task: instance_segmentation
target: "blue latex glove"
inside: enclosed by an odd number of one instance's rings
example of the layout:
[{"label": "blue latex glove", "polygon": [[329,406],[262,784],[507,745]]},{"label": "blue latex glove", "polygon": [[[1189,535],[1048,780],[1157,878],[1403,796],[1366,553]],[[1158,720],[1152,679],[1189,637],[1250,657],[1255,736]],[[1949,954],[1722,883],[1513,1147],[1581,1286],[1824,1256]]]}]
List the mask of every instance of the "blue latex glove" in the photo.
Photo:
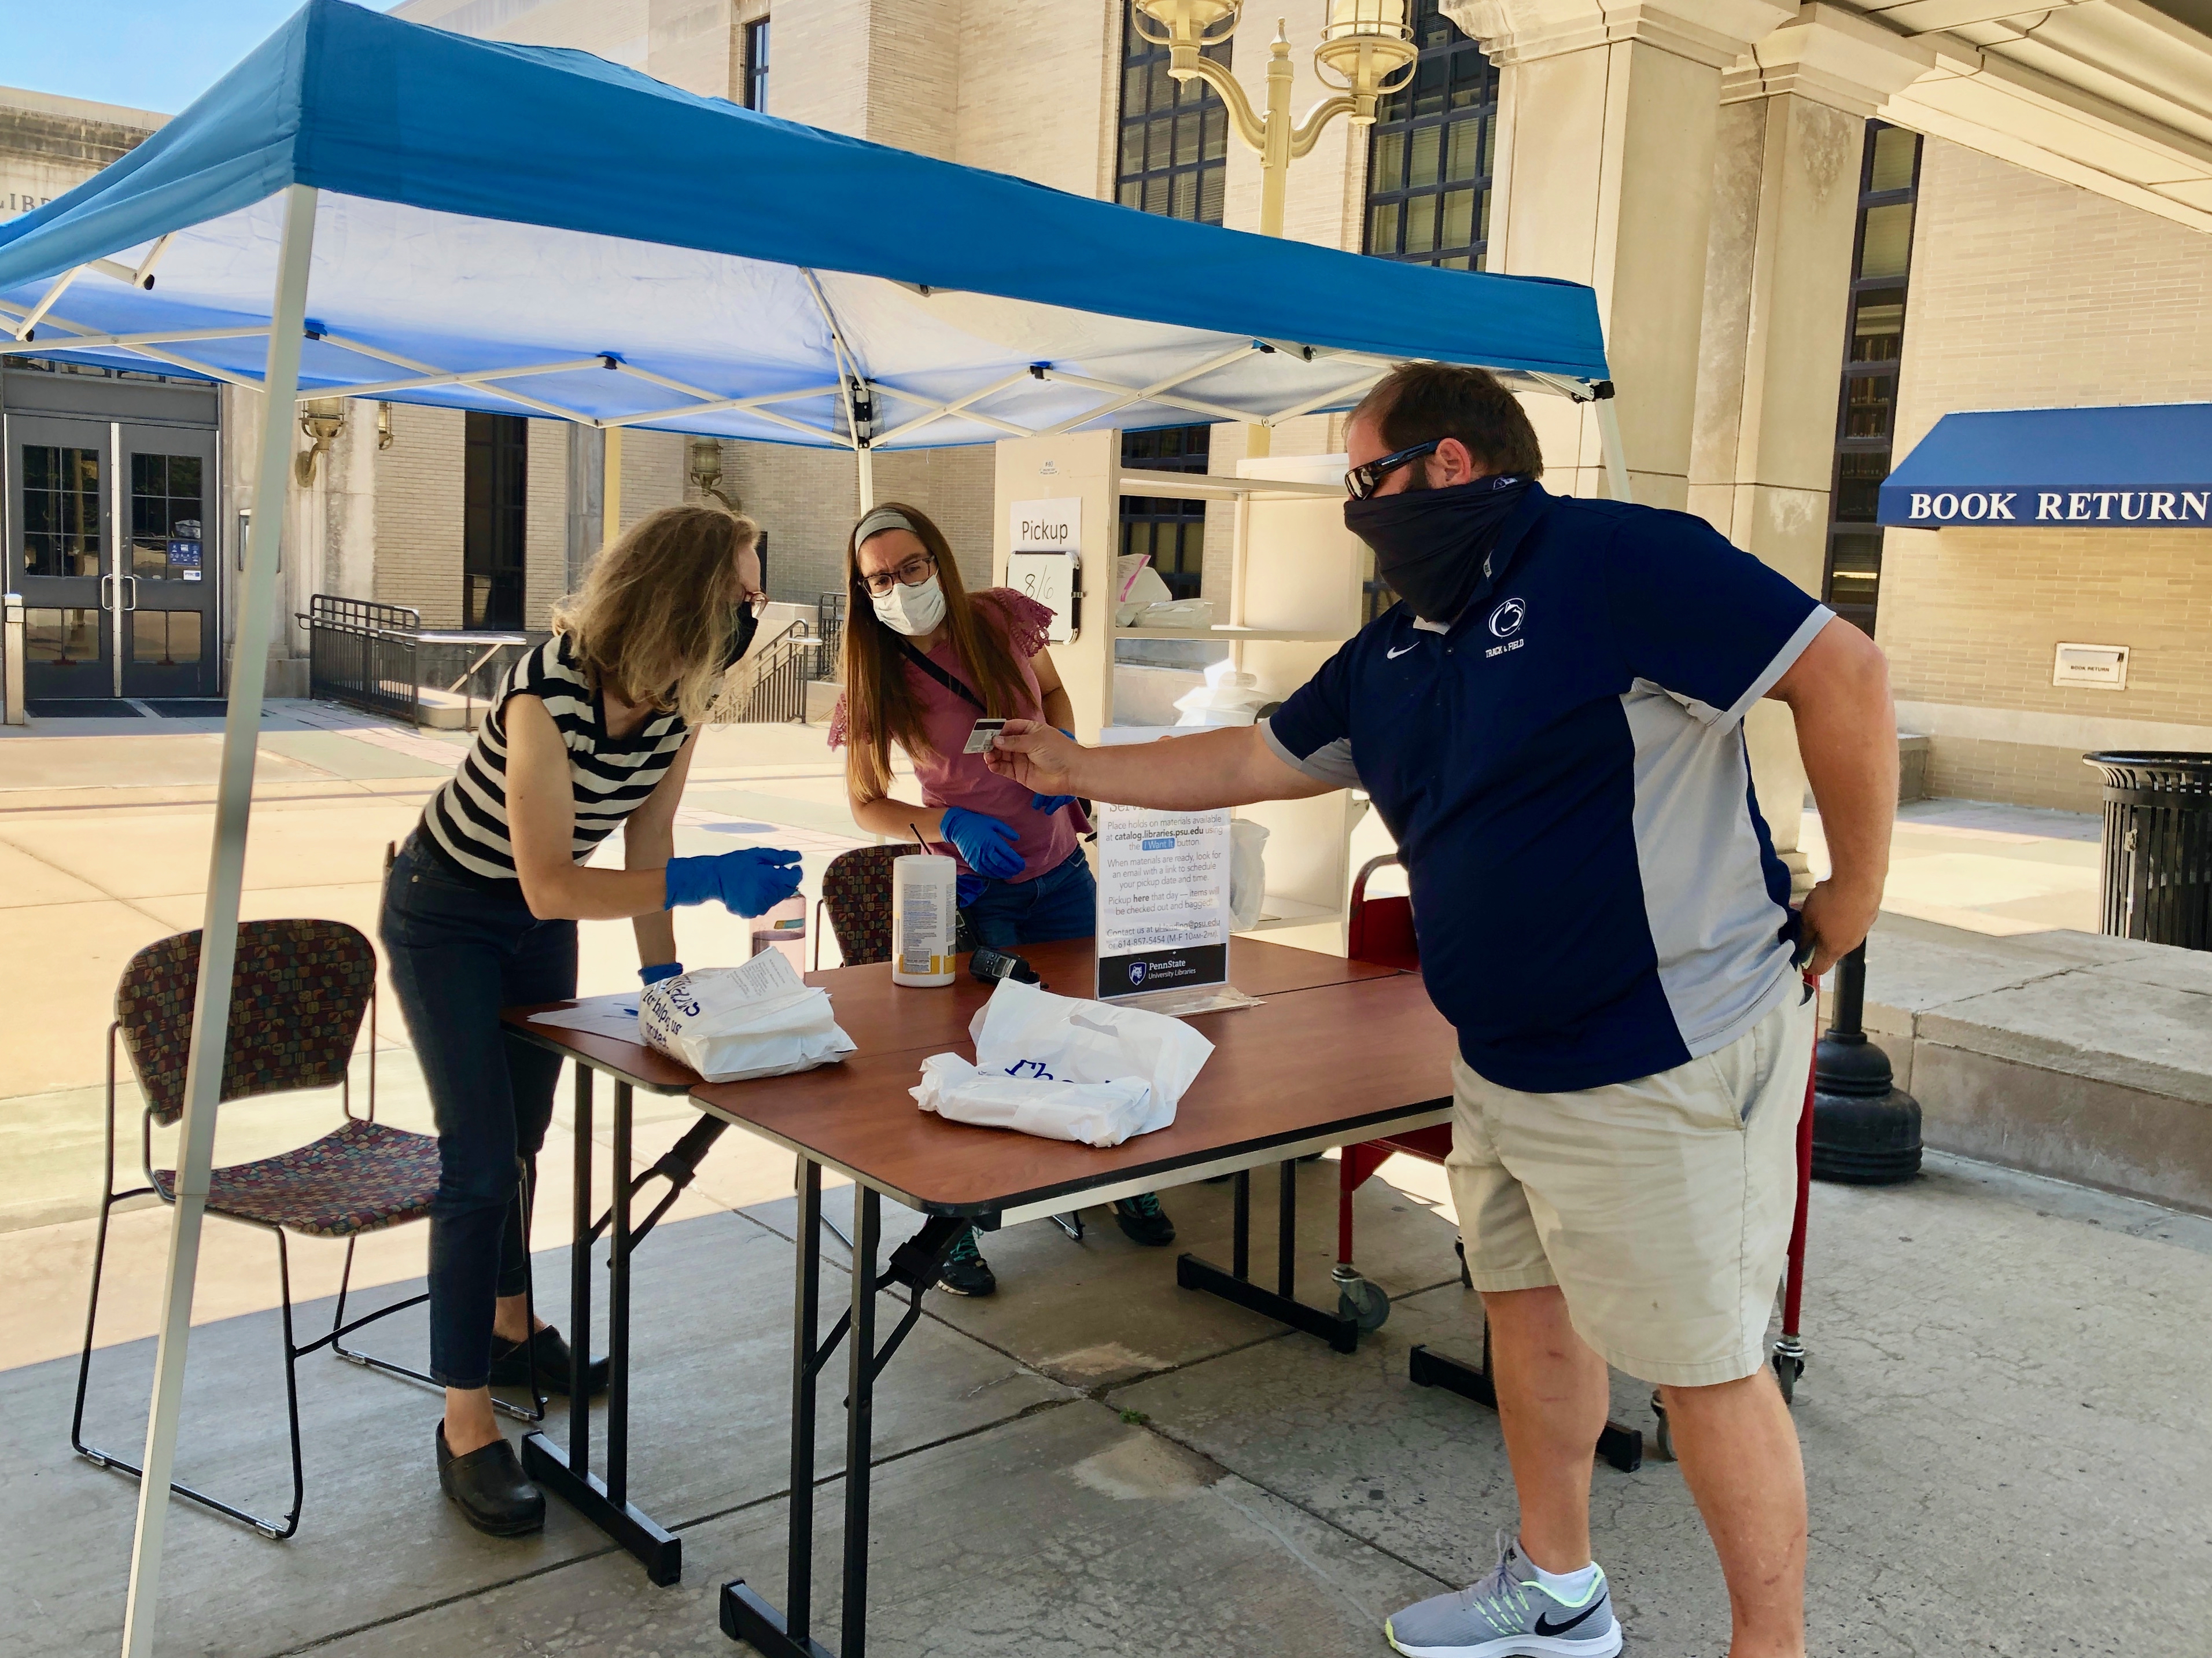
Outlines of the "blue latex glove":
[{"label": "blue latex glove", "polygon": [[684,970],[681,962],[671,962],[640,968],[638,975],[642,984],[647,987],[668,979],[681,975]]},{"label": "blue latex glove", "polygon": [[799,854],[794,851],[770,848],[745,848],[718,855],[672,859],[665,869],[665,903],[670,908],[717,900],[732,913],[747,918],[759,915],[796,892],[800,881]]},{"label": "blue latex glove", "polygon": [[1018,837],[1016,830],[1002,820],[957,806],[948,806],[943,810],[941,832],[975,872],[994,879],[1006,879],[1021,872],[1024,862],[1015,848]]}]

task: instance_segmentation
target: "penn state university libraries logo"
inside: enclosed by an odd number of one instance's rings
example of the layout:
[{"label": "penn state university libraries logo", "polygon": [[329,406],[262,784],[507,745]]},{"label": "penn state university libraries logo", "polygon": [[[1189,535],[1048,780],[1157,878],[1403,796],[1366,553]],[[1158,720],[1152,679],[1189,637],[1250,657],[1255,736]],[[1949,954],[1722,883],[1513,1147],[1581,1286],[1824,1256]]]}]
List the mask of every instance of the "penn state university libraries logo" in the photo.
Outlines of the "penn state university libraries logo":
[{"label": "penn state university libraries logo", "polygon": [[1522,647],[1526,641],[1520,635],[1526,616],[1526,604],[1520,597],[1511,597],[1500,601],[1489,614],[1486,623],[1489,631],[1493,636],[1508,642],[1486,649],[1485,658],[1493,658]]},{"label": "penn state university libraries logo", "polygon": [[1147,973],[1147,963],[1138,961],[1130,963],[1127,969],[1127,976],[1132,986],[1139,986],[1144,982]]}]

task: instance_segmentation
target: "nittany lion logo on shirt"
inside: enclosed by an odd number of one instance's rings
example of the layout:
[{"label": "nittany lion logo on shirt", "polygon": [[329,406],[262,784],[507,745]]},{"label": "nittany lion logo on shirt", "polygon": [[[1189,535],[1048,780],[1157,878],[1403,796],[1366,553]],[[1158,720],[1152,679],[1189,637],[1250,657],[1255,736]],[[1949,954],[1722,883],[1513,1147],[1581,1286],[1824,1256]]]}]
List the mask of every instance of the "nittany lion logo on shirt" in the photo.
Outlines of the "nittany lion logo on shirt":
[{"label": "nittany lion logo on shirt", "polygon": [[1510,638],[1520,629],[1524,621],[1526,607],[1523,600],[1516,596],[1502,600],[1491,612],[1487,620],[1488,630],[1499,639]]}]

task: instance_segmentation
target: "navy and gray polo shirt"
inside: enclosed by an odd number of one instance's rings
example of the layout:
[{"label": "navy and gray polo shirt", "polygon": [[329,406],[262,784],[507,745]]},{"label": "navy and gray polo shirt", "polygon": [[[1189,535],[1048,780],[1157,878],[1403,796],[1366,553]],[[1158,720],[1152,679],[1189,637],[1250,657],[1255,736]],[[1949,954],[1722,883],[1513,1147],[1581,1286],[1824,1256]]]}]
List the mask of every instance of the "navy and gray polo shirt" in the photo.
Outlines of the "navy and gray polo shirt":
[{"label": "navy and gray polo shirt", "polygon": [[1830,619],[1832,612],[1692,515],[1550,495],[1533,484],[1488,557],[1489,574],[1455,623],[1441,629],[1397,605],[1354,636],[1261,726],[1273,751],[1309,775],[1368,790],[1408,868],[1425,981],[1473,1070],[1496,1084],[1523,1091],[1558,1092],[1602,1086],[1662,1072],[1731,1043],[1793,989],[1797,917],[1753,790],[1741,721]]}]

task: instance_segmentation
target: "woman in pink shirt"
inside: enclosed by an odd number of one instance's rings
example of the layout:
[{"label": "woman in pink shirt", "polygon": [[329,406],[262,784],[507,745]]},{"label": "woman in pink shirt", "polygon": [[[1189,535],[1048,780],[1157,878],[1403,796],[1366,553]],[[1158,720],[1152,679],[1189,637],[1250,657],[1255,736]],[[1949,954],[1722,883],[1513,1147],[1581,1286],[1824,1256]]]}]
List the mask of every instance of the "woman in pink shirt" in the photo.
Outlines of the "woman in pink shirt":
[{"label": "woman in pink shirt", "polygon": [[[945,536],[918,508],[889,502],[862,517],[848,543],[847,616],[842,649],[845,694],[831,720],[830,745],[845,745],[852,814],[861,827],[889,838],[920,837],[950,848],[960,864],[958,902],[963,929],[975,943],[1004,948],[1093,933],[1097,887],[1079,842],[1071,797],[1039,795],[988,769],[982,756],[963,752],[977,719],[1018,717],[1071,728],[1073,707],[1045,646],[1049,610],[1006,587],[968,594]],[[939,1288],[972,1297],[994,1293],[996,1281],[969,1232],[955,1248],[940,1276]],[[1146,1194],[1114,1205],[1120,1227],[1136,1242],[1164,1247],[1176,1234],[1156,1199]],[[914,763],[923,805],[891,796],[890,748],[896,744]]]}]

